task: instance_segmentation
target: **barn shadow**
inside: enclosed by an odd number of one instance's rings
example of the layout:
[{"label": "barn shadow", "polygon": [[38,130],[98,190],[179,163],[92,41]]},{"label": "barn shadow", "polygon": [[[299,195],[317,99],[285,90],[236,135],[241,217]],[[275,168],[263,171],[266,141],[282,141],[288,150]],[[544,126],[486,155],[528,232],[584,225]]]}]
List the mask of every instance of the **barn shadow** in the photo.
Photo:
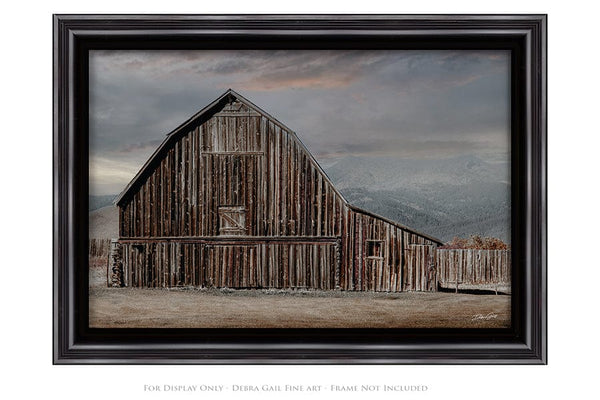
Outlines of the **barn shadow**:
[{"label": "barn shadow", "polygon": [[457,290],[454,288],[445,288],[438,285],[437,291],[443,293],[455,293],[462,294],[485,295],[510,295],[510,293],[504,290],[500,290],[496,291],[491,289],[485,288],[478,289],[472,288],[460,288]]}]

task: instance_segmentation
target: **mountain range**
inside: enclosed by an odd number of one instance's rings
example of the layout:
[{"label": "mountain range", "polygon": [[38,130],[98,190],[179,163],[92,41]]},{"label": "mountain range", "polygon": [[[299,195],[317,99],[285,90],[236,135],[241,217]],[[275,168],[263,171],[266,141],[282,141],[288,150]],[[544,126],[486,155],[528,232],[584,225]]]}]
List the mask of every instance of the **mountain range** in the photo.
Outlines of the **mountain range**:
[{"label": "mountain range", "polygon": [[438,159],[417,159],[390,157],[345,157],[328,164],[325,171],[334,184],[351,204],[375,213],[448,242],[454,237],[467,237],[474,235],[497,237],[506,242],[510,239],[510,182],[508,161],[485,159],[472,155]]},{"label": "mountain range", "polygon": [[[445,242],[456,236],[463,237],[478,235],[499,238],[508,243],[510,239],[510,184],[508,162],[489,158],[485,159],[472,155],[440,159],[415,159],[391,157],[365,157],[349,156],[330,161],[325,166],[324,170],[349,203],[440,239]],[[90,196],[90,237],[115,237],[117,220],[115,207],[111,203],[116,195]]]}]

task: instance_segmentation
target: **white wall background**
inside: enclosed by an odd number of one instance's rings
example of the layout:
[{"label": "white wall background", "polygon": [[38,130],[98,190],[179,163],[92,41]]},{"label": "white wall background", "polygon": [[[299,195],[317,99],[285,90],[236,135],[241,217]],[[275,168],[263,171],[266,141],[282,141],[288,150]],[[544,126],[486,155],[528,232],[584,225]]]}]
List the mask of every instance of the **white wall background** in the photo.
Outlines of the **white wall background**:
[{"label": "white wall background", "polygon": [[[589,2],[579,1],[560,2],[511,0],[489,2],[457,0],[450,2],[439,1],[397,2],[373,0],[354,5],[347,1],[307,0],[301,2],[249,1],[210,2],[105,0],[89,2],[56,0],[48,3],[15,2],[10,6],[5,5],[2,24],[2,68],[3,138],[1,165],[3,185],[2,206],[2,277],[2,362],[4,369],[0,383],[0,396],[4,398],[120,399],[189,398],[283,398],[283,394],[148,394],[143,392],[143,384],[239,383],[266,384],[372,383],[425,384],[431,388],[426,393],[368,396],[387,398],[452,398],[469,399],[544,398],[590,398],[596,390],[597,330],[597,311],[600,267],[596,258],[571,252],[569,246],[594,248],[598,222],[596,187],[597,153],[600,146],[597,123],[598,87],[597,71],[600,60],[596,46],[598,17]],[[52,262],[51,227],[52,221],[52,13],[223,13],[237,13],[549,13],[549,330],[549,366],[475,366],[471,367],[449,366],[236,366],[141,366],[52,366]],[[330,393],[311,395],[286,395],[285,398],[333,398]],[[344,394],[334,398],[363,398],[365,394]],[[29,239],[32,231],[36,233],[35,241]],[[565,238],[558,233],[570,232]],[[21,279],[11,278],[18,272]],[[570,275],[571,281],[561,279]]]}]

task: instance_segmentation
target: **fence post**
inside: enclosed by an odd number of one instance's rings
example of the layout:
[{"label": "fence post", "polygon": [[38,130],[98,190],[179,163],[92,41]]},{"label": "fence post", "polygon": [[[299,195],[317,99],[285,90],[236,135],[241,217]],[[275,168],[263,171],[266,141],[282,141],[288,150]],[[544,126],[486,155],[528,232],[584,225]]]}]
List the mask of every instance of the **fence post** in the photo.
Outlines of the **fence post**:
[{"label": "fence post", "polygon": [[458,270],[457,268],[455,273],[456,277],[456,282],[455,289],[455,293],[458,293],[459,282],[458,277]]},{"label": "fence post", "polygon": [[454,264],[455,270],[455,293],[458,293],[459,279],[459,264],[460,264],[459,260],[461,260],[460,255],[461,253],[457,253],[456,256],[456,258],[453,257]]}]

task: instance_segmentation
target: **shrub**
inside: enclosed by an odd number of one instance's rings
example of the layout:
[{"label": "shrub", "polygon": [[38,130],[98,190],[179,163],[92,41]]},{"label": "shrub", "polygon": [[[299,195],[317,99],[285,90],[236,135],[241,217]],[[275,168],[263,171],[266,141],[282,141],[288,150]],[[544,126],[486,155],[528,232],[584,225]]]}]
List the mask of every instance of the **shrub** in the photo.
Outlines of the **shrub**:
[{"label": "shrub", "polygon": [[491,237],[482,237],[479,235],[473,235],[467,239],[463,238],[455,237],[444,245],[439,248],[444,249],[470,249],[493,250],[506,250],[511,247],[500,239]]}]

